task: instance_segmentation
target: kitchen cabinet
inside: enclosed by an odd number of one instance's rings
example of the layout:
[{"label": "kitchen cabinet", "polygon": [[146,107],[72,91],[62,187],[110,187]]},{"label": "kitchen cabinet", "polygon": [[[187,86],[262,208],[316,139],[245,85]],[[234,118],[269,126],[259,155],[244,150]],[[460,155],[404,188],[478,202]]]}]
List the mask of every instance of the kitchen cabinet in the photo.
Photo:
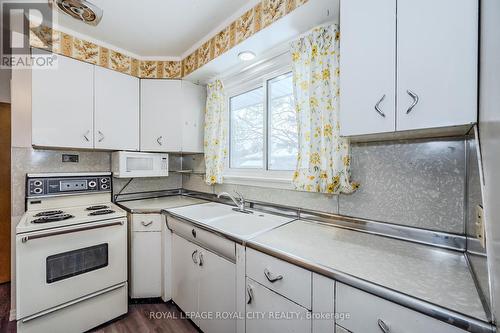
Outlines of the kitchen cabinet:
[{"label": "kitchen cabinet", "polygon": [[477,122],[477,85],[478,21],[478,2],[474,0],[398,0],[397,43],[398,47],[397,66],[397,130],[409,130],[422,128],[441,127],[473,123]]},{"label": "kitchen cabinet", "polygon": [[181,124],[182,116],[181,112],[182,98],[181,80],[143,79],[141,83],[141,143],[140,151],[165,152],[181,151],[182,143],[182,129]]},{"label": "kitchen cabinet", "polygon": [[341,44],[342,56],[340,62],[340,110],[341,136],[351,136],[467,125],[477,121],[477,98],[478,2],[474,0],[442,0],[438,1],[388,0],[374,2],[367,0],[342,0],[340,8],[340,22],[342,34]]},{"label": "kitchen cabinet", "polygon": [[93,87],[94,69],[93,65],[66,57],[57,55],[57,68],[51,69],[40,69],[34,66],[31,71],[31,88],[32,94],[31,99],[32,121],[32,142],[33,146],[49,147],[94,148],[93,117]]},{"label": "kitchen cabinet", "polygon": [[284,297],[265,287],[247,276],[246,283],[247,294],[246,299],[246,333],[258,333],[262,332],[273,333],[289,332],[290,333],[304,333],[311,332],[311,318],[308,310],[301,306]]},{"label": "kitchen cabinet", "polygon": [[206,89],[202,86],[194,84],[188,81],[182,81],[182,94],[183,98],[182,103],[182,151],[192,153],[203,153],[204,149],[204,112],[206,105]]},{"label": "kitchen cabinet", "polygon": [[[340,12],[342,37],[340,43],[342,55],[340,59],[340,114],[341,134],[346,136],[373,133],[390,132],[395,130],[396,104],[395,96],[396,88],[396,0],[383,0],[379,1],[361,0],[341,0]],[[377,103],[380,113],[375,110]]]},{"label": "kitchen cabinet", "polygon": [[139,79],[135,77],[117,72],[103,67],[96,66],[95,69],[94,99],[95,103],[94,113],[94,122],[95,126],[94,135],[95,148],[103,149],[124,150],[139,150]]},{"label": "kitchen cabinet", "polygon": [[155,79],[143,79],[141,83],[141,151],[178,152],[203,153],[204,115],[206,96],[205,88],[187,81]]},{"label": "kitchen cabinet", "polygon": [[354,333],[379,333],[384,330],[380,327],[385,327],[387,332],[397,332],[414,333],[429,332],[452,333],[465,333],[465,331],[414,311],[385,300],[341,283],[336,283],[336,304],[338,313],[349,313],[350,317],[343,320],[339,320],[338,324]]},{"label": "kitchen cabinet", "polygon": [[219,314],[233,314],[236,308],[235,299],[236,269],[235,264],[173,233],[172,246],[172,300],[187,314],[203,313],[212,317],[204,318],[196,316],[191,319],[204,333],[234,333],[236,325],[236,320],[231,318],[221,319],[215,317]]},{"label": "kitchen cabinet", "polygon": [[[199,247],[192,243],[174,234],[172,240],[172,298],[177,305],[187,314],[196,312],[198,308],[199,280],[198,255]],[[193,318],[193,322],[199,326],[199,321],[197,318]]]},{"label": "kitchen cabinet", "polygon": [[162,293],[162,237],[161,226],[163,217],[159,214],[132,214],[131,222],[129,225],[130,230],[129,234],[130,240],[130,255],[129,274],[130,278],[129,293],[131,298],[138,298],[161,297]]},{"label": "kitchen cabinet", "polygon": [[[199,306],[198,311],[201,313],[209,313],[225,315],[232,315],[236,308],[236,265],[233,263],[207,250],[200,249],[199,257],[200,273],[199,298]],[[236,328],[236,322],[233,317],[223,318],[216,317],[211,320],[201,320],[200,324],[200,328],[203,332],[207,333],[211,332],[215,333],[220,332],[235,332]]]}]

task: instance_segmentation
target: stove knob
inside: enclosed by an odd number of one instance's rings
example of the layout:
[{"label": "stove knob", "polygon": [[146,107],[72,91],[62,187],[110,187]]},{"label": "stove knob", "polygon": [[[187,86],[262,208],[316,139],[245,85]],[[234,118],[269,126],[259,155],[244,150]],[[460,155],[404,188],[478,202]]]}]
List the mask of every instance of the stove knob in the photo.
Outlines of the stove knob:
[{"label": "stove knob", "polygon": [[101,184],[105,184],[108,183],[109,179],[108,181],[108,178],[101,178],[100,180]]},{"label": "stove knob", "polygon": [[43,185],[41,184],[43,184],[41,180],[35,180],[33,183],[33,184],[35,187],[39,187]]},{"label": "stove knob", "polygon": [[96,185],[96,181],[90,181],[88,185],[89,185],[90,188],[95,188],[97,184]]},{"label": "stove knob", "polygon": [[107,189],[110,187],[106,184],[102,184],[101,187],[101,189]]},{"label": "stove knob", "polygon": [[33,192],[36,194],[41,194],[42,192],[42,188],[34,188]]}]

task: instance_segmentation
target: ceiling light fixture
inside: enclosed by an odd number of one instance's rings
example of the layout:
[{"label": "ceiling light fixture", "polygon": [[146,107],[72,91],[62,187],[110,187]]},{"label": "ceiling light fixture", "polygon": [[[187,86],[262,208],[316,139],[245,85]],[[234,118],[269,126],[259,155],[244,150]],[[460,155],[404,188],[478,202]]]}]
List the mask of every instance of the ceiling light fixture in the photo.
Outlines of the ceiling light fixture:
[{"label": "ceiling light fixture", "polygon": [[256,57],[255,53],[254,53],[250,51],[243,51],[238,54],[238,58],[243,61],[248,61],[252,60]]}]

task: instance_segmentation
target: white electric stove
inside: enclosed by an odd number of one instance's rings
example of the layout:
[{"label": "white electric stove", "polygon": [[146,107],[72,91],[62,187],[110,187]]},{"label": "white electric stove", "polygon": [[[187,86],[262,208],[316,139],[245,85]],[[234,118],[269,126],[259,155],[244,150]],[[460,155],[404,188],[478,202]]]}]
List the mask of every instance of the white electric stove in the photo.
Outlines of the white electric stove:
[{"label": "white electric stove", "polygon": [[111,202],[111,173],[65,173],[63,174],[28,174],[26,181],[26,212],[16,228],[16,312],[18,332],[83,332],[119,316],[127,312],[127,219],[126,212]]}]

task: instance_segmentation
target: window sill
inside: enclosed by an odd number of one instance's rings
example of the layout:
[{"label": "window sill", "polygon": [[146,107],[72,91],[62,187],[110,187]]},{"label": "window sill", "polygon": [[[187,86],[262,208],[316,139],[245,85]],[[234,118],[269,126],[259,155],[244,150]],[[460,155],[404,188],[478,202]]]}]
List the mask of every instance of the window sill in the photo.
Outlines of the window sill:
[{"label": "window sill", "polygon": [[267,176],[247,175],[234,175],[227,174],[223,175],[224,184],[230,184],[252,186],[269,188],[289,190],[294,190],[291,177],[271,177]]}]

